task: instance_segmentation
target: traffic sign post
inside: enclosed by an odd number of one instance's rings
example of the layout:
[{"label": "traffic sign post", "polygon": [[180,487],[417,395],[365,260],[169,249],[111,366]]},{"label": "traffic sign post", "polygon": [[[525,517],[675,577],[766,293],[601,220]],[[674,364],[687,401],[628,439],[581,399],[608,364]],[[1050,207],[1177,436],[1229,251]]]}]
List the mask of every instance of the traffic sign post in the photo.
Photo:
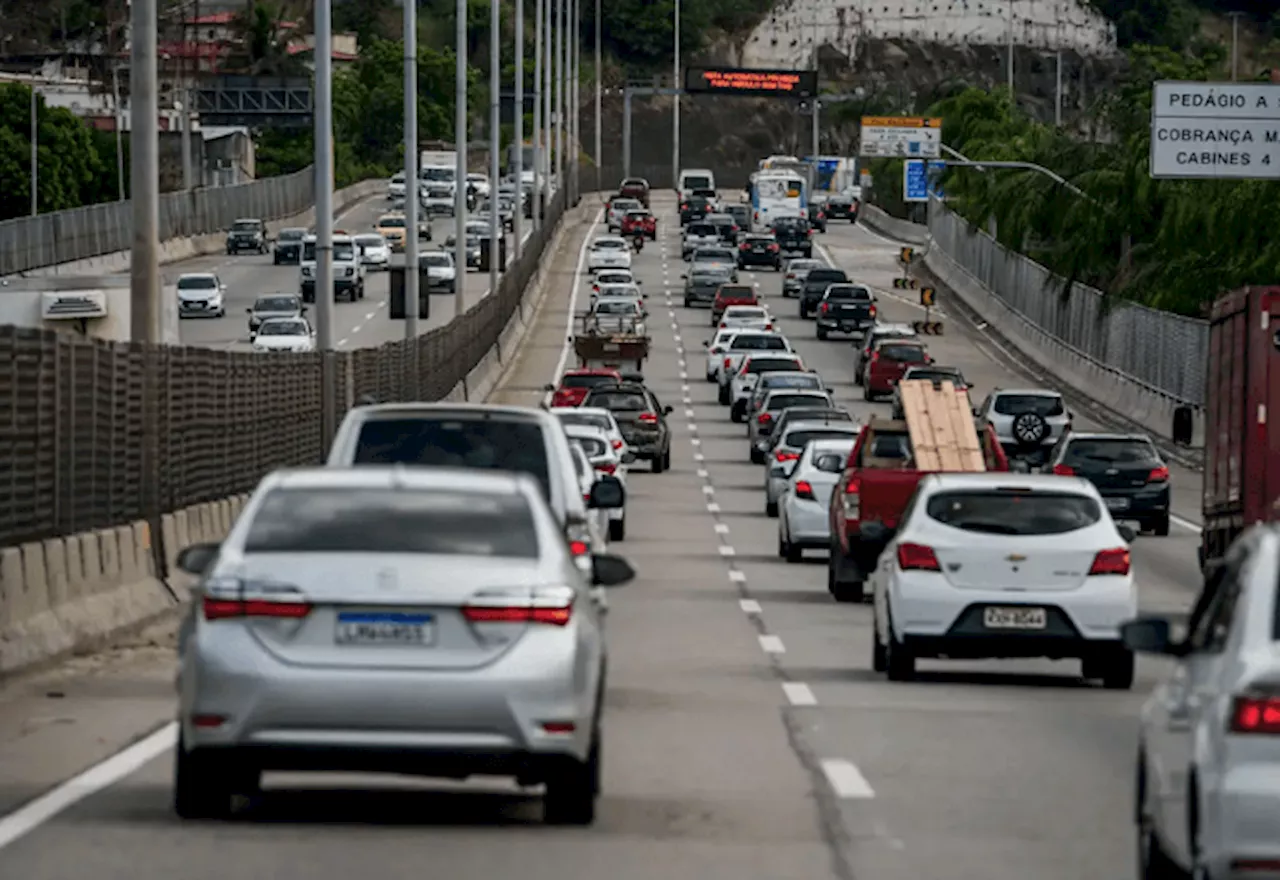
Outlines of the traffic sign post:
[{"label": "traffic sign post", "polygon": [[1160,81],[1153,85],[1150,176],[1159,179],[1280,179],[1280,84],[1258,83],[1223,83]]},{"label": "traffic sign post", "polygon": [[902,117],[863,117],[861,121],[860,142],[860,156],[864,158],[907,158],[938,159],[941,154],[942,118]]},{"label": "traffic sign post", "polygon": [[927,202],[931,196],[941,199],[945,196],[939,184],[940,175],[946,169],[946,161],[915,159],[908,159],[903,164],[903,199],[907,202]]}]

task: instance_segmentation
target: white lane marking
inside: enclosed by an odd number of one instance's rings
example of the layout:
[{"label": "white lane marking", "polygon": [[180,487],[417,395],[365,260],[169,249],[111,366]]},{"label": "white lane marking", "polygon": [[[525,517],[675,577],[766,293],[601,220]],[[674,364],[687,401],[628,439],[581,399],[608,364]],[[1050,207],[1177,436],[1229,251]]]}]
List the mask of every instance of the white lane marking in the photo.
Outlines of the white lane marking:
[{"label": "white lane marking", "polygon": [[359,333],[363,329],[363,324],[356,324],[352,329],[353,334]]},{"label": "white lane marking", "polygon": [[349,339],[345,337],[337,341],[337,347],[341,347],[346,345]]},{"label": "white lane marking", "polygon": [[764,652],[772,654],[778,654],[785,653],[785,647],[780,637],[773,635],[759,635],[758,640],[761,648]]},{"label": "white lane marking", "polygon": [[732,546],[726,545],[721,545],[718,549],[721,556],[727,557],[736,555],[736,551]]},{"label": "white lane marking", "polygon": [[685,410],[685,416],[688,418],[694,418],[696,415],[695,411],[690,408]]},{"label": "white lane marking", "polygon": [[693,453],[693,460],[696,462],[705,462],[705,456],[701,453]]},{"label": "white lane marking", "polygon": [[682,398],[682,403],[688,405],[692,405],[692,398],[688,395],[684,395]]},{"label": "white lane marking", "polygon": [[681,388],[682,392],[687,394],[690,390],[690,386],[686,383],[682,383]]},{"label": "white lane marking", "polygon": [[688,378],[688,374],[686,370],[681,370],[679,375],[681,379],[686,379]]},{"label": "white lane marking", "polygon": [[708,512],[713,514],[717,514],[722,510],[719,504],[715,502],[709,502],[706,506]]},{"label": "white lane marking", "polygon": [[850,761],[839,759],[824,759],[821,763],[822,770],[836,796],[843,799],[870,799],[875,797],[874,790],[856,766]]},{"label": "white lane marking", "polygon": [[[739,603],[741,610],[747,614],[762,614],[762,609],[758,601],[749,599],[741,599]],[[731,580],[733,580],[732,575],[740,572],[731,572]]]},{"label": "white lane marking", "polygon": [[[738,570],[731,570],[729,573],[729,581],[736,583],[745,583],[746,579],[745,573]],[[757,610],[759,608],[759,603],[752,600],[742,600],[745,602],[751,602]],[[745,606],[743,610],[747,610]]]},{"label": "white lane marking", "polygon": [[702,493],[709,495],[714,495],[715,491],[714,487],[710,485],[706,485],[702,487]]},{"label": "white lane marking", "polygon": [[726,535],[728,534],[730,530],[728,525],[721,523],[717,523],[714,528],[717,534]]},{"label": "white lane marking", "polygon": [[700,478],[705,479],[708,477],[708,470],[700,468],[696,471],[696,475]]},{"label": "white lane marking", "polygon": [[692,445],[697,446],[701,445],[701,440],[697,437],[690,437],[690,441]]},{"label": "white lane marking", "polygon": [[[577,261],[567,317],[564,341],[552,381],[555,385],[564,373],[572,345],[572,338],[574,334],[574,325],[577,313],[579,290],[581,286],[579,280],[582,276],[586,258],[586,253],[605,212],[603,207],[597,214],[588,230],[581,246]],[[549,406],[552,392],[547,392],[543,402]]]},{"label": "white lane marking", "polygon": [[1170,513],[1170,521],[1182,528],[1197,534],[1201,534],[1203,530],[1201,526],[1191,521]]},{"label": "white lane marking", "polygon": [[138,770],[144,765],[175,746],[178,732],[177,724],[171,722],[148,736],[98,763],[49,792],[0,819],[0,849],[4,848],[78,802],[114,784]]},{"label": "white lane marking", "polygon": [[365,320],[372,320],[376,317],[376,312],[369,312],[365,314]]},{"label": "white lane marking", "polygon": [[781,688],[792,706],[817,706],[817,697],[810,687],[804,683],[792,682],[783,682]]}]

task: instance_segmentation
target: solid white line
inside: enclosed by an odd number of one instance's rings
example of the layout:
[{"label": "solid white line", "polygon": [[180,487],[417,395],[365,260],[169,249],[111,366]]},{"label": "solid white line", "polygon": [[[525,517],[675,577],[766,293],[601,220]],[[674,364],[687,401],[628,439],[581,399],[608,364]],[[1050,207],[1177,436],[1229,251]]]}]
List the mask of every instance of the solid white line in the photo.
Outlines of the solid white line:
[{"label": "solid white line", "polygon": [[[745,573],[737,570],[731,570],[728,575],[730,581],[736,583],[744,583],[746,579]],[[756,608],[759,607],[758,603],[754,603]],[[743,600],[747,602],[752,600]],[[744,610],[748,610],[745,607],[744,605]]]},{"label": "solid white line", "polygon": [[76,803],[112,785],[136,771],[147,763],[175,746],[177,739],[177,724],[171,722],[143,739],[109,757],[42,796],[0,819],[0,850]]},{"label": "solid white line", "polygon": [[790,682],[783,682],[782,687],[791,705],[796,706],[817,706],[817,699],[811,688],[804,683]]},{"label": "solid white line", "polygon": [[739,601],[740,608],[743,612],[749,614],[758,614],[762,613],[762,609],[758,601],[749,599],[743,599]]},{"label": "solid white line", "polygon": [[1182,528],[1200,535],[1203,531],[1202,526],[1176,515],[1170,514],[1170,521],[1174,524]]},{"label": "solid white line", "polygon": [[780,637],[773,635],[760,635],[758,639],[760,646],[765,653],[778,654],[785,653],[785,648]]},{"label": "solid white line", "polygon": [[[605,214],[603,207],[597,214],[588,230],[581,247],[575,269],[566,325],[565,336],[560,355],[551,383],[557,385],[566,368],[572,345],[571,339],[574,334],[574,324],[577,316],[578,298],[587,251],[598,227]],[[547,392],[544,402],[549,406],[553,392]]]},{"label": "solid white line", "polygon": [[875,797],[875,792],[862,774],[854,764],[846,760],[826,759],[821,762],[822,769],[835,795],[843,799],[870,799]]}]

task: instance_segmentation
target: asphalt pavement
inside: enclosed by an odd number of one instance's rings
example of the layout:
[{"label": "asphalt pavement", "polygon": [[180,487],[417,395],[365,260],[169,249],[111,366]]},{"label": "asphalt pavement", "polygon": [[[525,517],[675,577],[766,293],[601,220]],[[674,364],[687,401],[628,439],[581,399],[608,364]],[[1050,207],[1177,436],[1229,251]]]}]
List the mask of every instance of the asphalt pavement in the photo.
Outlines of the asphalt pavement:
[{"label": "asphalt pavement", "polygon": [[[510,786],[345,778],[267,777],[270,790],[260,810],[232,823],[180,823],[170,812],[171,757],[163,738],[104,764],[56,811],[26,811],[25,833],[4,846],[14,821],[0,818],[0,865],[7,876],[67,878],[89,866],[104,880],[179,874],[189,880],[307,875],[324,880],[360,874],[543,878],[612,876],[618,880],[832,878],[867,880],[1069,880],[1131,877],[1134,863],[1130,804],[1137,712],[1164,665],[1141,659],[1133,692],[1113,693],[1081,682],[1077,663],[1040,661],[923,662],[919,681],[892,685],[870,671],[871,615],[869,606],[836,605],[826,593],[823,555],[790,566],[776,556],[777,524],[764,516],[761,468],[748,463],[745,428],[732,424],[704,378],[702,340],[709,338],[708,312],[680,306],[681,263],[672,200],[658,197],[661,237],[635,260],[649,300],[653,353],[644,373],[661,401],[672,406],[673,470],[657,476],[640,467],[629,476],[628,537],[614,548],[632,558],[640,577],[611,594],[609,687],[605,720],[603,794],[595,827],[571,830],[539,826],[537,799]],[[30,685],[24,702],[0,703],[0,715],[21,718],[36,735],[0,737],[0,776],[39,763],[39,749],[69,748],[57,717],[118,732],[127,712],[140,733],[171,709],[172,660],[165,645],[142,647],[99,672]],[[583,280],[576,276],[586,229],[578,229],[556,255],[534,328],[493,399],[533,405],[564,362],[564,342]],[[799,320],[776,272],[751,272],[743,280],[756,284],[805,359],[836,386],[838,399],[858,415],[887,411],[889,405],[864,403],[852,382],[850,342],[816,340],[812,322]],[[1138,538],[1133,552],[1144,608],[1185,609],[1195,586],[1194,532],[1177,526],[1169,538]],[[879,289],[886,319],[911,320],[919,310],[891,294],[897,246],[858,227],[834,226],[820,241],[852,274]],[[929,345],[938,362],[959,365],[981,390],[1025,383],[956,326]],[[1193,520],[1191,475],[1175,470],[1181,516]]]},{"label": "asphalt pavement", "polygon": [[[275,293],[299,294],[300,290],[298,265],[273,265],[273,256],[243,253],[238,255],[215,254],[162,266],[163,282],[170,293],[182,273],[215,272],[227,286],[224,318],[186,318],[180,320],[180,337],[184,344],[235,350],[250,350],[247,311],[260,295]],[[354,303],[340,300],[334,303],[334,345],[341,350],[373,347],[404,337],[404,321],[389,319],[389,272],[372,270],[367,277],[365,299]],[[390,208],[385,198],[378,196],[359,203],[335,218],[335,227],[353,234],[372,231],[376,220]],[[489,273],[468,270],[463,283],[462,312],[474,305],[489,291]],[[454,315],[454,298],[444,293],[431,296],[431,317],[421,325],[422,332],[449,323]],[[455,230],[453,217],[438,217],[432,220],[432,240],[421,242],[421,249],[442,249],[448,236]],[[506,235],[508,256],[512,256],[512,235]],[[315,304],[308,304],[308,317],[315,319]]]}]

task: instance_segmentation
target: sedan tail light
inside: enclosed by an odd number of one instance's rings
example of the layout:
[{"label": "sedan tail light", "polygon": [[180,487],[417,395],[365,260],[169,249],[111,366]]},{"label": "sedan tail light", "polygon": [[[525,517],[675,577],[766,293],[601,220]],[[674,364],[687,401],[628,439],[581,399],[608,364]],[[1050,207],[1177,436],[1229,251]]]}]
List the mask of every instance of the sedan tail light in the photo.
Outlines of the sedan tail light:
[{"label": "sedan tail light", "polygon": [[1090,576],[1104,576],[1108,575],[1127,576],[1130,572],[1131,561],[1130,552],[1127,548],[1118,547],[1101,551],[1097,553],[1089,573]]},{"label": "sedan tail light", "polygon": [[731,366],[732,358],[730,357],[725,357],[723,363],[723,367],[726,369]]},{"label": "sedan tail light", "polygon": [[830,302],[824,302],[821,306],[820,310],[824,315],[830,311]]},{"label": "sedan tail light", "polygon": [[1275,695],[1251,693],[1235,697],[1229,725],[1229,732],[1241,734],[1265,734],[1276,735],[1280,734],[1280,697]]},{"label": "sedan tail light", "polygon": [[569,623],[572,617],[574,593],[572,589],[565,587],[535,589],[531,597],[502,594],[477,594],[462,609],[462,614],[467,621],[474,623],[530,623],[563,626]]},{"label": "sedan tail light", "polygon": [[940,565],[933,549],[929,546],[912,543],[903,543],[898,545],[897,552],[898,563],[901,570],[941,571]]},{"label": "sedan tail light", "polygon": [[1056,464],[1052,469],[1053,475],[1074,476],[1075,472],[1074,468],[1068,465],[1062,464]]},{"label": "sedan tail light", "polygon": [[746,252],[744,251],[749,251],[750,247],[747,243],[744,243],[740,245],[740,250]]},{"label": "sedan tail light", "polygon": [[657,424],[658,418],[656,414],[651,412],[646,412],[639,415],[638,421],[644,424],[651,424],[649,425]]},{"label": "sedan tail light", "polygon": [[621,449],[624,445],[624,441],[616,439],[612,441],[612,448],[616,450]]},{"label": "sedan tail light", "polygon": [[816,501],[811,484],[807,481],[802,480],[795,483],[795,493],[797,497]]},{"label": "sedan tail light", "polygon": [[1168,481],[1170,476],[1169,469],[1165,466],[1161,466],[1151,470],[1147,478],[1147,482],[1164,482]]},{"label": "sedan tail light", "polygon": [[769,245],[769,251],[775,253],[779,251],[779,245],[775,243]]},{"label": "sedan tail light", "polygon": [[757,418],[757,423],[762,425],[767,424],[772,422],[773,418],[771,414],[767,412],[760,414]]},{"label": "sedan tail light", "polygon": [[245,599],[227,598],[206,595],[202,600],[202,613],[205,619],[210,621],[233,618],[259,618],[298,619],[305,618],[311,611],[310,603],[296,599],[291,600],[259,598]]}]

